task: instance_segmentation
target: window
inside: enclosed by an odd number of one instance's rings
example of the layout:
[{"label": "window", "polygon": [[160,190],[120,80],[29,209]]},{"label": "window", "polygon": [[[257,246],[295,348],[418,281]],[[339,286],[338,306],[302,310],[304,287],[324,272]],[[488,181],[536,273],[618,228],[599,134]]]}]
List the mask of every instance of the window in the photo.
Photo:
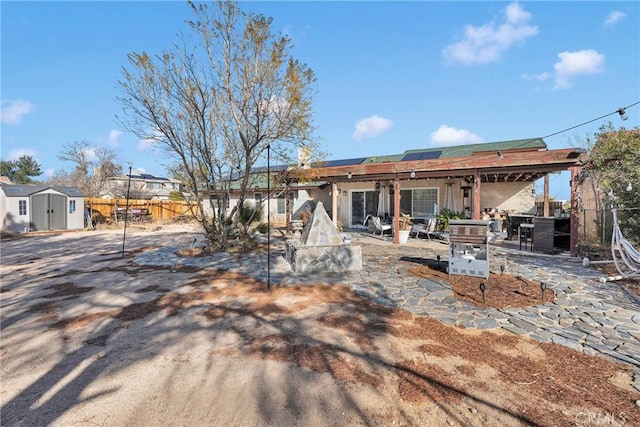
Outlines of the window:
[{"label": "window", "polygon": [[[424,217],[438,214],[438,190],[435,188],[425,189],[401,190],[400,195],[400,211],[403,213],[407,213],[414,217]],[[393,215],[393,202],[391,205],[391,210]]]},{"label": "window", "polygon": [[230,200],[227,194],[211,194],[209,197],[212,209],[217,209],[221,207],[221,205],[223,209],[228,210],[230,206]]},{"label": "window", "polygon": [[70,200],[69,203],[69,213],[71,214],[75,213],[76,209],[76,201],[74,200]]},{"label": "window", "polygon": [[417,189],[413,190],[413,207],[412,216],[417,217],[423,217],[438,214],[437,209],[437,198],[438,194],[437,189],[434,188],[430,189]]},{"label": "window", "polygon": [[262,200],[262,193],[254,193],[254,199],[256,203],[256,205],[260,204],[260,203]]},{"label": "window", "polygon": [[284,195],[281,195],[281,196],[277,198],[277,214],[281,214],[283,215],[285,214],[286,204]]},{"label": "window", "polygon": [[19,215],[24,216],[22,215],[27,215],[27,201],[25,200],[19,200]]},{"label": "window", "polygon": [[[276,213],[282,215],[284,215],[286,210],[286,204],[285,195],[283,194],[277,198],[277,209]],[[295,199],[295,195],[294,191],[289,193],[290,203],[290,209],[293,210],[293,207]]]}]

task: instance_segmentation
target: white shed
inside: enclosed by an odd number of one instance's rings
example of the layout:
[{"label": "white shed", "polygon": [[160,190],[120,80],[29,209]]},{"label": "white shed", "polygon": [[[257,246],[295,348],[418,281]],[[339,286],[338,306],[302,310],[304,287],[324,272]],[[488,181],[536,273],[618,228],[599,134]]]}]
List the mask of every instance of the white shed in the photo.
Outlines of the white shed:
[{"label": "white shed", "polygon": [[0,217],[3,231],[20,232],[54,230],[83,229],[85,222],[85,214],[84,197],[80,190],[75,187],[36,185],[18,185],[1,183],[0,188]]}]

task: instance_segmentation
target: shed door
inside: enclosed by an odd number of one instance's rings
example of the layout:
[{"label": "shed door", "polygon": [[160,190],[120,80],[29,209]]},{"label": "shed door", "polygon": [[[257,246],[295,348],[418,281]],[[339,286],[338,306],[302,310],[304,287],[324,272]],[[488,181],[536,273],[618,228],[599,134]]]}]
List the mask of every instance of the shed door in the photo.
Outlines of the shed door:
[{"label": "shed door", "polygon": [[39,194],[31,196],[31,215],[32,223],[30,227],[32,231],[37,231],[48,230],[49,225],[48,216],[48,194]]},{"label": "shed door", "polygon": [[31,228],[33,231],[54,230],[66,229],[67,224],[66,209],[66,205],[67,197],[55,194],[39,194],[31,196],[31,213],[32,223]]},{"label": "shed door", "polygon": [[62,195],[53,194],[49,194],[49,230],[62,230],[67,228],[67,197]]}]

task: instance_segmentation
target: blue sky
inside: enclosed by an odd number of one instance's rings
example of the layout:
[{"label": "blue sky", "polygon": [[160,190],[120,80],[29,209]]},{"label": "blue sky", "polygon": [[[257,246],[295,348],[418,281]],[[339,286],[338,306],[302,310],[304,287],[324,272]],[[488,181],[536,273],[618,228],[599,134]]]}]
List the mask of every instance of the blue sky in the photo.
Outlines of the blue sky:
[{"label": "blue sky", "polygon": [[[293,55],[316,71],[317,85],[314,103],[316,134],[331,159],[394,154],[410,149],[469,143],[501,141],[549,135],[609,113],[640,100],[640,2],[582,2],[473,2],[246,2],[242,8],[274,17],[274,30],[291,35],[294,44]],[[171,46],[191,15],[185,2],[23,2],[1,1],[1,96],[2,102],[1,159],[14,160],[24,153],[36,157],[47,176],[66,165],[55,158],[65,143],[84,140],[95,146],[115,149],[121,164],[164,177],[163,155],[120,128],[114,116],[119,113],[117,82],[129,52],[157,53]],[[628,121],[622,123],[617,114],[545,139],[550,148],[569,147],[610,119],[617,126],[634,127],[640,125],[640,104],[627,109]],[[569,198],[568,177],[565,173],[551,176],[551,195],[557,199]]]}]

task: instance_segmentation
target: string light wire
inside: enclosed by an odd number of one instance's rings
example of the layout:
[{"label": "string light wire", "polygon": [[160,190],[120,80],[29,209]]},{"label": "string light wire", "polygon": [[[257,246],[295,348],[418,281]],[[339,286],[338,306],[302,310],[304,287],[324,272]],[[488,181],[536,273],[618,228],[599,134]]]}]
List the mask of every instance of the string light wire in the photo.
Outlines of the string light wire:
[{"label": "string light wire", "polygon": [[547,135],[543,136],[542,139],[557,135],[568,131],[602,119],[615,114],[621,114],[620,111],[625,111],[630,108],[636,105],[640,104],[640,100],[626,107],[619,108],[614,111],[604,115],[587,121],[560,131]]}]

